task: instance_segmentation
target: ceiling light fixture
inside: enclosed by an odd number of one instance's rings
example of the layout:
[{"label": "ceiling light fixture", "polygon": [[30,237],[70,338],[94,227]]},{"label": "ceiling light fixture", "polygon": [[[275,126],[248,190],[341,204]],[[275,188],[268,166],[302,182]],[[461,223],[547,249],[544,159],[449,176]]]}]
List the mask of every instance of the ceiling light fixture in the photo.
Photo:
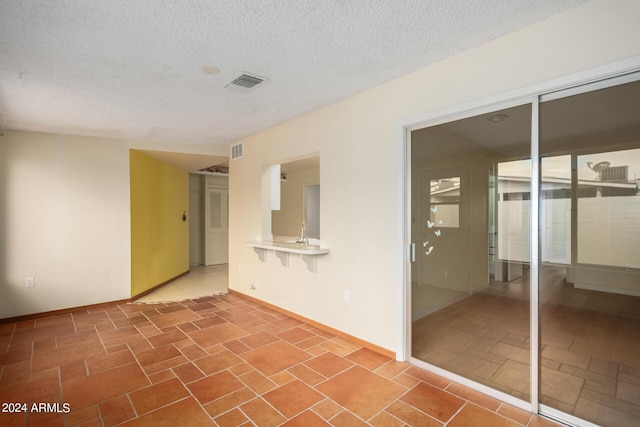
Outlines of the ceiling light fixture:
[{"label": "ceiling light fixture", "polygon": [[493,123],[499,123],[509,118],[509,116],[505,114],[497,114],[489,117],[486,119]]}]

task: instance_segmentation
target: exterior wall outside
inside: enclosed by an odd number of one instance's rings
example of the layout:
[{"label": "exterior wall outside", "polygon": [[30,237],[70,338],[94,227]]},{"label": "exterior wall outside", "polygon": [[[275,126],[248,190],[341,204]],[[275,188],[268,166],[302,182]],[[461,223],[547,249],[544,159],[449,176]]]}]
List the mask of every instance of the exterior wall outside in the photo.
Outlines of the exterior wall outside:
[{"label": "exterior wall outside", "polygon": [[[403,183],[402,123],[469,103],[498,98],[500,94],[521,89],[640,54],[640,29],[634,20],[640,13],[640,2],[619,0],[591,2],[476,48],[252,136],[245,139],[245,157],[231,162],[230,191],[230,287],[388,349],[398,349],[401,313],[404,306]],[[286,268],[274,257],[263,263],[245,242],[262,237],[261,173],[263,166],[279,163],[319,151],[322,160],[320,174],[322,193],[321,220],[321,244],[332,252],[317,259],[318,273],[312,273],[294,259]],[[343,290],[350,290],[350,302],[343,302]],[[256,285],[256,291],[248,290],[251,283]]]},{"label": "exterior wall outside", "polygon": [[[587,198],[579,198],[578,203],[577,238],[578,242],[578,263],[609,267],[640,268],[640,253],[636,250],[640,245],[640,236],[630,231],[640,228],[640,196],[626,196],[625,197]],[[543,240],[550,245],[542,248],[542,260],[570,264],[570,199],[554,199],[543,202],[541,216],[547,218],[548,226],[542,228],[544,235]],[[507,226],[499,226],[499,230],[508,228],[512,235],[501,240],[499,258],[529,263],[529,234],[521,225],[528,223],[528,214]],[[515,212],[525,213],[529,211],[529,201],[513,200],[499,202],[501,218],[507,218]],[[622,213],[613,217],[610,212]]]},{"label": "exterior wall outside", "polygon": [[[640,269],[640,235],[632,231],[640,229],[640,196],[629,196],[625,197],[613,197],[579,198],[578,203],[578,263]],[[635,287],[640,292],[640,282]],[[610,213],[615,212],[615,216]]]},{"label": "exterior wall outside", "polygon": [[[530,202],[527,200],[498,201],[498,223],[497,260],[508,260],[514,262],[520,262],[529,263],[531,258],[530,255],[530,236],[528,224],[530,223]],[[503,230],[508,230],[508,232],[503,232]]]}]

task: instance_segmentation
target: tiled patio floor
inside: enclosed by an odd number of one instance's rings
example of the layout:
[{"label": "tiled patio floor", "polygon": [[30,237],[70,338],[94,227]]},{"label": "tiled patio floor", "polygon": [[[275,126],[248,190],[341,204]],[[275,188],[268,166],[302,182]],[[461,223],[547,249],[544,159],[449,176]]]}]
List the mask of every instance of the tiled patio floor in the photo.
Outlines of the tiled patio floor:
[{"label": "tiled patio floor", "polygon": [[[640,297],[578,289],[566,282],[563,269],[546,267],[542,269],[541,342],[541,376],[540,399],[541,403],[600,425],[609,426],[640,426],[640,318]],[[528,293],[528,282],[517,281],[510,284],[497,282],[487,290],[473,295],[413,322],[413,356],[524,400],[529,400],[530,380],[530,323]]]},{"label": "tiled patio floor", "polygon": [[[362,426],[552,426],[551,422],[407,364],[400,363],[353,343],[236,295],[219,295],[181,302],[149,304],[111,304],[57,316],[0,325],[0,402],[26,403],[28,412],[0,412],[0,425],[5,426],[242,426]],[[54,405],[42,412],[31,411],[33,402],[59,404],[60,413]],[[65,413],[63,404],[71,409]]]}]

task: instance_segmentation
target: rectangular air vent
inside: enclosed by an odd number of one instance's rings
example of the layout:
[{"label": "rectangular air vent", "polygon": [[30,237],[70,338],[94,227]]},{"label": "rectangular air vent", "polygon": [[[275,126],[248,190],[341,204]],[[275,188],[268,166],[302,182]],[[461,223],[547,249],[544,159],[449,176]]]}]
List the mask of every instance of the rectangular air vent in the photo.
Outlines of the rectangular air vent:
[{"label": "rectangular air vent", "polygon": [[232,146],[231,149],[231,158],[232,160],[240,158],[244,157],[243,156],[243,144],[242,142],[240,143]]},{"label": "rectangular air vent", "polygon": [[225,87],[230,88],[240,89],[246,91],[251,89],[265,82],[267,79],[260,77],[244,73],[236,77],[232,81],[225,85]]}]

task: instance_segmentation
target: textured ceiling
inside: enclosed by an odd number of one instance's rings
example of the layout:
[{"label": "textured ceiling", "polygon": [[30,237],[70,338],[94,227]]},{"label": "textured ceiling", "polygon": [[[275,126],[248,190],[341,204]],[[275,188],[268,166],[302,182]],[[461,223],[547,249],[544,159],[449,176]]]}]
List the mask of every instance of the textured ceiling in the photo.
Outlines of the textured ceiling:
[{"label": "textured ceiling", "polygon": [[[226,144],[435,62],[585,2],[581,0],[348,0],[278,0],[193,0],[189,1],[155,0],[0,0],[0,128],[152,141]],[[223,87],[243,71],[268,78],[268,82],[247,93]],[[202,67],[217,67],[219,74],[206,74]]]}]

